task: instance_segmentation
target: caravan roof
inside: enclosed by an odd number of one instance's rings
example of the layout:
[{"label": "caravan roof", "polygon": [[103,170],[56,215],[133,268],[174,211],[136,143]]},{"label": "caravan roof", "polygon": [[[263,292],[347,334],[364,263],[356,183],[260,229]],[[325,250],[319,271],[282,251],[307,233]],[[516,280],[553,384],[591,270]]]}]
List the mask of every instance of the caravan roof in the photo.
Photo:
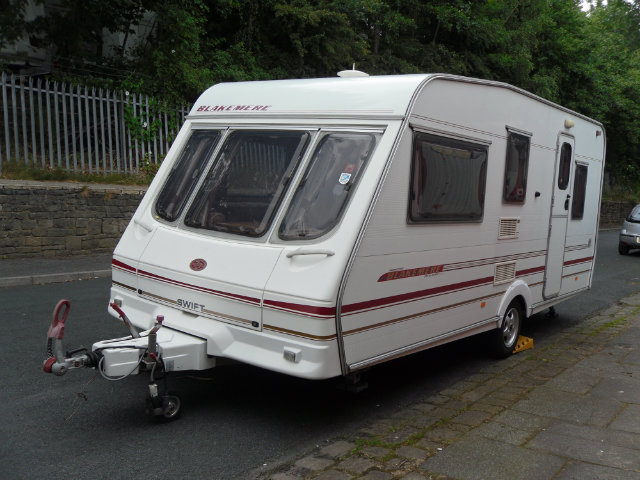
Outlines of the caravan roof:
[{"label": "caravan roof", "polygon": [[201,95],[192,108],[190,115],[199,117],[205,115],[262,115],[266,114],[285,115],[301,115],[312,114],[316,117],[325,115],[330,116],[378,116],[389,117],[404,116],[417,89],[422,83],[434,75],[422,74],[413,75],[381,76],[347,78],[333,78],[227,83],[223,83],[212,86]]},{"label": "caravan roof", "polygon": [[426,83],[438,79],[493,86],[513,91],[602,127],[600,123],[579,113],[509,84],[448,74],[447,73],[345,77],[224,83],[216,84],[205,91],[196,101],[189,114],[190,119],[233,117],[289,117],[337,118],[400,119],[406,116],[414,98]]}]

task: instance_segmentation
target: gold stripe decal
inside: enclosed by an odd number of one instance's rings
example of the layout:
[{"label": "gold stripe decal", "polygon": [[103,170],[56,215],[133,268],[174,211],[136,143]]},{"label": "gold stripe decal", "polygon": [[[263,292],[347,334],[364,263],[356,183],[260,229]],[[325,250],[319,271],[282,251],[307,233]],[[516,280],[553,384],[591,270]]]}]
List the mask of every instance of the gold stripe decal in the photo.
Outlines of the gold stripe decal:
[{"label": "gold stripe decal", "polygon": [[201,310],[197,311],[187,309],[183,309],[181,304],[178,301],[148,292],[144,291],[146,292],[141,292],[141,295],[153,298],[159,301],[173,305],[181,309],[182,310],[197,314],[198,313],[204,313],[208,315],[220,318],[226,320],[244,324],[247,325],[252,325],[251,321],[242,318],[224,314],[203,308]]},{"label": "gold stripe decal", "polygon": [[304,338],[314,340],[323,341],[327,341],[335,339],[337,337],[336,334],[325,336],[312,335],[310,334],[296,331],[270,325],[264,324],[263,327],[266,330],[277,332]]},{"label": "gold stripe decal", "polygon": [[137,292],[136,288],[125,284],[117,281],[112,281],[112,284],[116,285],[122,288],[135,292]]}]

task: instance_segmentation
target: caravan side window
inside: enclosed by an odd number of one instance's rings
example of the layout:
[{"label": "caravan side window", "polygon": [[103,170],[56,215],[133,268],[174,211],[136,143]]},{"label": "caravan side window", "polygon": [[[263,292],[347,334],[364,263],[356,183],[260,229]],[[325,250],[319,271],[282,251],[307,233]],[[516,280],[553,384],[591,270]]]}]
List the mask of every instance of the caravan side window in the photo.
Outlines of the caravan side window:
[{"label": "caravan side window", "polygon": [[481,221],[483,217],[486,177],[488,147],[464,141],[445,138],[423,133],[415,133],[414,140],[409,207],[409,221],[419,223],[445,221]]},{"label": "caravan side window", "polygon": [[506,202],[519,203],[524,203],[526,195],[527,179],[530,144],[530,138],[524,135],[509,131],[508,135],[504,181],[503,192],[503,199]]},{"label": "caravan side window", "polygon": [[565,142],[561,147],[560,162],[558,174],[558,188],[561,190],[565,190],[569,184],[570,176],[570,171],[572,156],[572,148],[570,144]]},{"label": "caravan side window", "polygon": [[571,219],[582,219],[583,217],[586,192],[588,166],[584,164],[576,164],[576,168],[574,177],[573,200],[571,211]]},{"label": "caravan side window", "polygon": [[162,218],[169,221],[175,221],[179,216],[201,175],[217,144],[220,137],[220,132],[216,130],[195,130],[191,134],[178,159],[174,164],[160,193],[155,207],[156,213]]}]

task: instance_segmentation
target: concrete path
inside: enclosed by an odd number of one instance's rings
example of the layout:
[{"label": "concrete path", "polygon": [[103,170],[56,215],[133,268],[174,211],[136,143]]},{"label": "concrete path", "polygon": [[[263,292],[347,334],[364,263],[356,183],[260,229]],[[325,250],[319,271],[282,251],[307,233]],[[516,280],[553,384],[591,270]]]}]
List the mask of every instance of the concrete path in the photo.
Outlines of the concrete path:
[{"label": "concrete path", "polygon": [[5,287],[25,285],[54,283],[111,276],[111,252],[89,255],[78,255],[62,257],[41,257],[10,259],[0,259],[0,288]]},{"label": "concrete path", "polygon": [[557,334],[541,348],[536,347],[495,363],[434,396],[396,412],[393,416],[371,424],[347,438],[337,440],[286,464],[265,467],[255,472],[254,478],[281,480],[311,479],[322,480],[346,480],[350,479],[387,480],[453,479],[460,480],[537,480],[640,479],[640,293],[620,301],[609,309]]}]

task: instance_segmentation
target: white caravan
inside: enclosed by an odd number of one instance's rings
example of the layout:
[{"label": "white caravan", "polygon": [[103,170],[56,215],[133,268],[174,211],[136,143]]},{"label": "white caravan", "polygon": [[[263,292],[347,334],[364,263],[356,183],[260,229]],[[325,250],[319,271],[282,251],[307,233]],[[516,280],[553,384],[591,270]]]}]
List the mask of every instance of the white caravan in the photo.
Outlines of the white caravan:
[{"label": "white caravan", "polygon": [[[590,288],[594,268],[606,138],[602,124],[507,84],[440,74],[410,75],[230,83],[212,86],[198,99],[114,253],[110,312],[133,324],[130,338],[96,343],[85,362],[52,355],[48,368],[56,373],[81,364],[97,366],[105,376],[120,377],[152,368],[166,371],[213,368],[220,359],[229,359],[312,380],[349,375],[371,365],[492,329],[493,346],[501,356],[513,352],[522,319]],[[53,325],[49,336],[56,342],[58,330]],[[172,409],[155,411],[170,417]]]}]

